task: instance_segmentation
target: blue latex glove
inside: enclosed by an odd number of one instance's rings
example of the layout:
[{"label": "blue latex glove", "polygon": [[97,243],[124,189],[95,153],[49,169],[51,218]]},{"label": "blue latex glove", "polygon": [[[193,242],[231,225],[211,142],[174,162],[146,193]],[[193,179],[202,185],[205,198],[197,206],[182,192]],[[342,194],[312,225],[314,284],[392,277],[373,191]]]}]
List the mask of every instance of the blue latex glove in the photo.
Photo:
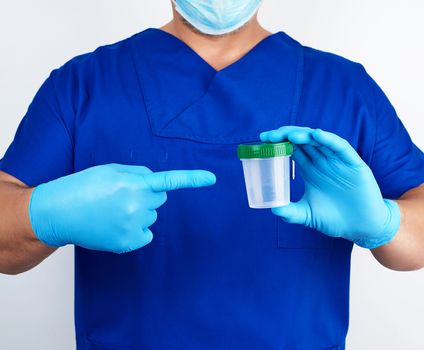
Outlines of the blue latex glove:
[{"label": "blue latex glove", "polygon": [[167,199],[166,191],[187,188],[192,188],[213,185],[217,179],[212,173],[200,170],[186,171],[174,171],[154,173],[146,167],[111,164],[90,168],[86,170],[36,187],[32,194],[29,207],[30,220],[36,236],[47,245],[57,247],[73,244],[89,249],[120,253],[130,252],[146,245],[152,241],[153,236],[149,228],[157,219],[156,209],[165,203]]},{"label": "blue latex glove", "polygon": [[347,141],[334,134],[320,130],[293,126],[286,126],[277,130],[261,133],[261,140],[265,142],[279,142],[287,139],[295,144],[293,158],[297,164],[305,184],[305,192],[303,197],[299,202],[283,207],[273,209],[274,213],[290,223],[300,224],[317,230],[329,236],[336,237],[341,237],[354,242],[360,246],[372,249],[385,244],[392,240],[400,225],[400,209],[395,201],[383,199],[381,192],[371,170]]}]

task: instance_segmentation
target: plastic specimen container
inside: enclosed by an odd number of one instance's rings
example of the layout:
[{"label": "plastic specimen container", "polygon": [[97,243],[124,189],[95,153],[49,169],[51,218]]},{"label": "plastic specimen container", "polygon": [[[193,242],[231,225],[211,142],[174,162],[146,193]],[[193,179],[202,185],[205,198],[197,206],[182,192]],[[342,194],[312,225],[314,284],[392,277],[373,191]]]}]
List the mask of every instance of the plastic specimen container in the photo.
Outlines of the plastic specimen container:
[{"label": "plastic specimen container", "polygon": [[293,151],[293,144],[289,142],[283,142],[279,143],[244,144],[238,146],[238,158],[242,161],[245,183],[248,199],[249,207],[254,208],[271,208],[284,206],[290,203],[290,162]]}]

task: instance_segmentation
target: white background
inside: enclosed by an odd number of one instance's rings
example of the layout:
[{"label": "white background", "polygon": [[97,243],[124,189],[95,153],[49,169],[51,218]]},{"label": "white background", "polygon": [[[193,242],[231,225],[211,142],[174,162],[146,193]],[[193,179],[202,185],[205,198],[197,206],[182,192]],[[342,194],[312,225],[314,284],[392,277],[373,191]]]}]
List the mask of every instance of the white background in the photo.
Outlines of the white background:
[{"label": "white background", "polygon": [[[309,1],[305,0],[265,0],[260,16],[264,25],[272,31],[283,30],[306,45],[337,53],[364,64],[372,76],[378,81],[394,104],[416,143],[424,150],[424,43],[424,2],[417,0],[352,0],[348,1],[334,0]],[[11,141],[17,126],[36,91],[52,69],[61,65],[73,56],[92,50],[101,45],[117,41],[149,27],[162,26],[171,16],[169,0],[88,0],[59,1],[55,0],[0,0],[0,156]],[[0,350],[67,350],[75,348],[73,328],[73,271],[72,248],[68,247],[55,254],[40,266],[30,272],[14,277],[0,275]],[[348,340],[348,350],[382,349],[389,350],[411,350],[424,349],[423,333],[424,329],[424,271],[409,273],[393,272],[379,266],[367,250],[355,249],[353,257],[351,303],[351,325]]]}]

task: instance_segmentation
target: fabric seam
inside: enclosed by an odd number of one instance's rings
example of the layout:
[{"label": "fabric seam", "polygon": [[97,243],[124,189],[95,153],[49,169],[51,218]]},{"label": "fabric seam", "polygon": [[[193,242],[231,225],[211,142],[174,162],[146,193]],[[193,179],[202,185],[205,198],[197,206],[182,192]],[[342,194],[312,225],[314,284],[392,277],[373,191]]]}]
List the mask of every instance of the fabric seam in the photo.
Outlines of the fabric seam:
[{"label": "fabric seam", "polygon": [[297,119],[298,111],[303,90],[304,76],[303,78],[304,68],[304,51],[303,47],[300,43],[296,43],[298,44],[298,59],[297,66],[296,79],[294,91],[293,96],[293,102],[290,120],[290,125],[295,125]]},{"label": "fabric seam", "polygon": [[[75,145],[74,138],[67,125],[61,116],[57,113],[55,113],[55,116],[59,121],[65,129],[67,133],[68,137],[72,147],[73,150],[74,148],[74,143]],[[56,104],[60,107],[59,99],[58,98],[57,94],[57,90],[52,74],[51,78],[51,82],[53,89],[54,96],[55,98]],[[48,102],[46,99],[45,101],[48,103]]]}]

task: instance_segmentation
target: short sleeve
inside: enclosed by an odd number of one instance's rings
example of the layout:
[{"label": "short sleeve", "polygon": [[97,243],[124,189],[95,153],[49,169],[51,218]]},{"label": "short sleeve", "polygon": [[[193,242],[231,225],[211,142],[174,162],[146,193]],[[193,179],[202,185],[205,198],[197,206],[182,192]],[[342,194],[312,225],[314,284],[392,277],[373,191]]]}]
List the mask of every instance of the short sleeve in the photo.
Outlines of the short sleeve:
[{"label": "short sleeve", "polygon": [[73,165],[73,145],[71,132],[65,122],[61,114],[60,102],[57,97],[55,90],[55,73],[54,71],[41,87],[30,105],[26,114],[20,124],[15,135],[13,142],[9,147],[0,163],[0,170],[5,172],[15,177],[24,183],[31,187],[72,173]]},{"label": "short sleeve", "polygon": [[409,190],[419,186],[424,183],[424,154],[413,142],[406,129],[397,115],[395,109],[387,97],[382,90],[373,79],[368,76],[373,96],[375,109],[376,125],[374,146],[370,166],[377,181],[384,197],[390,199],[396,199]]}]

